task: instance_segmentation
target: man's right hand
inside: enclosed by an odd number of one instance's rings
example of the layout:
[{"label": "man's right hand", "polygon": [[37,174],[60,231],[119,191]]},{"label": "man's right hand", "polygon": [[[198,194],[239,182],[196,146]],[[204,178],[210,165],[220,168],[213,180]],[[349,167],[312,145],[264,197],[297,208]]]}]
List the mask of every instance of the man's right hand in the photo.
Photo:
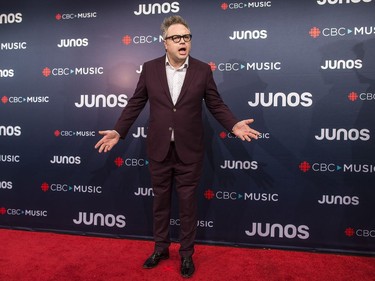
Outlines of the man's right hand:
[{"label": "man's right hand", "polygon": [[99,149],[98,151],[99,153],[103,152],[107,152],[111,150],[118,142],[120,138],[120,135],[114,130],[106,130],[104,131],[99,131],[99,134],[104,136],[96,143],[95,148],[95,149]]}]

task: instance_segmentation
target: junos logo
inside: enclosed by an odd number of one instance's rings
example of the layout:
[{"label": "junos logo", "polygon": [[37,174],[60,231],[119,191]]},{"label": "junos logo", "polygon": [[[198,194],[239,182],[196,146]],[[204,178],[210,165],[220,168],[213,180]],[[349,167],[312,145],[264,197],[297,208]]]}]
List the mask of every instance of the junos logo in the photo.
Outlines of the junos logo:
[{"label": "junos logo", "polygon": [[338,205],[359,205],[359,197],[357,196],[350,196],[332,195],[323,195],[321,199],[319,200],[318,201],[319,204]]},{"label": "junos logo", "polygon": [[364,3],[369,3],[373,1],[371,0],[317,0],[317,3],[320,5],[324,5],[328,4],[332,5],[339,4],[355,4],[363,2]]},{"label": "junos logo", "polygon": [[361,69],[362,67],[362,60],[358,59],[356,60],[325,60],[324,64],[322,66],[321,64],[321,69],[325,70],[329,69],[334,70],[344,70],[349,69],[347,70],[356,69]]},{"label": "junos logo", "polygon": [[21,127],[19,126],[6,126],[0,125],[0,136],[21,136]]},{"label": "junos logo", "polygon": [[150,188],[139,187],[137,191],[133,193],[137,196],[141,196],[150,197],[154,196],[153,190],[154,189]]},{"label": "junos logo", "polygon": [[66,47],[84,47],[88,46],[89,43],[87,38],[80,38],[76,39],[62,39],[61,38],[60,43],[57,44],[57,47],[61,48]]},{"label": "junos logo", "polygon": [[95,213],[79,212],[78,217],[77,219],[73,219],[74,224],[78,224],[76,225],[82,224],[86,225],[103,226],[112,227],[116,226],[118,228],[124,228],[126,225],[125,216],[123,215],[118,215],[116,216],[112,214],[106,214],[106,215],[99,213]]},{"label": "junos logo", "polygon": [[252,229],[245,231],[246,235],[252,237],[257,235],[261,237],[269,237],[273,238],[275,237],[282,238],[286,238],[290,239],[297,238],[304,240],[309,238],[309,227],[305,225],[296,226],[292,224],[289,224],[285,226],[277,223],[273,224],[267,223],[260,223],[252,222]]},{"label": "junos logo", "polygon": [[80,97],[80,101],[75,103],[75,106],[79,108],[86,107],[91,108],[95,107],[96,108],[101,107],[103,108],[108,107],[113,108],[117,106],[120,107],[125,107],[128,103],[127,99],[127,95],[123,94],[118,95],[112,94],[106,96],[103,94],[100,94],[96,95],[81,95]]},{"label": "junos logo", "polygon": [[54,155],[50,161],[51,164],[67,164],[71,165],[73,164],[77,165],[81,164],[81,157],[79,156],[59,156],[55,155],[55,157]]},{"label": "junos logo", "polygon": [[366,129],[363,129],[359,130],[354,128],[348,130],[343,128],[337,129],[321,128],[320,135],[315,135],[315,139],[319,140],[319,141],[323,140],[327,140],[332,141],[332,140],[357,141],[357,140],[366,141],[370,140],[370,130]]},{"label": "junos logo", "polygon": [[138,127],[137,130],[137,132],[132,134],[133,137],[136,138],[147,138],[147,135],[145,131],[148,129],[144,127]]},{"label": "junos logo", "polygon": [[244,31],[233,31],[233,34],[230,36],[229,37],[230,40],[252,40],[263,39],[267,39],[268,35],[267,34],[267,30],[248,30]]},{"label": "junos logo", "polygon": [[0,181],[0,189],[12,189],[13,187],[13,183],[10,181]]},{"label": "junos logo", "polygon": [[6,24],[21,23],[22,21],[22,14],[20,13],[15,13],[17,14],[11,13],[7,14],[0,14],[0,24]]},{"label": "junos logo", "polygon": [[0,78],[9,78],[14,77],[14,71],[15,73],[14,69],[0,69]]},{"label": "junos logo", "polygon": [[256,161],[240,161],[228,160],[224,160],[224,164],[220,165],[221,170],[222,169],[241,170],[243,169],[248,170],[254,170],[258,169],[258,162]]},{"label": "junos logo", "polygon": [[150,15],[161,14],[174,13],[178,13],[180,10],[179,6],[179,2],[174,2],[170,3],[166,2],[161,4],[160,3],[148,4],[140,4],[137,11],[134,11],[134,14],[138,16],[141,15]]},{"label": "junos logo", "polygon": [[308,92],[305,92],[301,94],[294,92],[287,94],[281,92],[273,93],[256,92],[254,97],[254,101],[248,101],[249,106],[254,107],[260,105],[264,107],[277,107],[280,105],[283,107],[289,106],[290,107],[296,107],[300,105],[304,107],[308,107],[312,106],[313,102],[312,98],[312,94]]}]

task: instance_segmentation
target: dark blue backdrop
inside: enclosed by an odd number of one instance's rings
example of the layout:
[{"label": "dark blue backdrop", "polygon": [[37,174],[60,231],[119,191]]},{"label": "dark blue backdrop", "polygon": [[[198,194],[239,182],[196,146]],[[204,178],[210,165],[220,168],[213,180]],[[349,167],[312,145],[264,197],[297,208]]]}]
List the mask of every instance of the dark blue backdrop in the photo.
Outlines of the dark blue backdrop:
[{"label": "dark blue backdrop", "polygon": [[[164,53],[159,27],[165,16],[181,14],[189,22],[193,36],[191,55],[210,64],[222,97],[239,118],[255,118],[254,128],[262,132],[262,138],[255,142],[243,143],[221,127],[208,113],[203,116],[206,128],[206,153],[204,173],[199,190],[199,240],[208,243],[373,254],[375,249],[374,197],[375,154],[374,141],[375,73],[374,52],[375,48],[374,1],[353,1],[259,1],[237,2],[203,1],[148,2],[108,0],[103,1],[0,1],[0,227],[43,230],[83,234],[146,238],[152,238],[152,193],[145,151],[145,139],[147,135],[148,107],[143,111],[125,140],[108,154],[98,154],[93,147],[99,139],[98,130],[111,129],[134,90],[142,63]],[[177,240],[179,220],[176,204],[171,219],[172,236]]]}]

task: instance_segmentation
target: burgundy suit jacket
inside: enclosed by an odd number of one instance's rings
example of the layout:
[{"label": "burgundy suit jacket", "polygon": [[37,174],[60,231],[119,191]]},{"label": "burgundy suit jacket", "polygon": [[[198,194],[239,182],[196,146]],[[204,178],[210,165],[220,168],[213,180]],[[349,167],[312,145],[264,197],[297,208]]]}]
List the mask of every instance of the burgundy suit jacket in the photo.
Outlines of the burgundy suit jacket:
[{"label": "burgundy suit jacket", "polygon": [[130,128],[148,101],[150,104],[150,115],[147,136],[147,153],[149,158],[155,161],[163,161],[166,157],[169,150],[171,139],[171,133],[174,129],[175,148],[180,159],[185,163],[194,163],[202,160],[204,155],[203,138],[203,131],[202,108],[203,102],[214,117],[226,130],[231,131],[233,127],[238,121],[221,99],[214,81],[211,69],[209,65],[196,59],[189,57],[189,64],[180,95],[175,106],[173,104],[169,90],[166,73],[165,56],[144,63],[142,71],[134,94],[129,100],[127,104],[115,125],[114,129],[120,134],[121,138],[125,138]]}]

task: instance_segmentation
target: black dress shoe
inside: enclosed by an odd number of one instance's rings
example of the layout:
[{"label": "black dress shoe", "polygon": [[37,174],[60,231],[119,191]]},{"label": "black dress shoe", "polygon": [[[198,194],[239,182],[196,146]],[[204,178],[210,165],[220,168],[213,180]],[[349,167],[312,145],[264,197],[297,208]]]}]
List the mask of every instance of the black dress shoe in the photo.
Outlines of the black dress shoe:
[{"label": "black dress shoe", "polygon": [[181,273],[182,277],[186,278],[190,278],[193,274],[195,270],[195,267],[193,262],[192,257],[182,257],[181,260]]},{"label": "black dress shoe", "polygon": [[163,252],[159,252],[155,251],[145,262],[143,265],[143,268],[150,269],[156,267],[160,261],[160,260],[164,260],[169,258],[169,251]]}]

